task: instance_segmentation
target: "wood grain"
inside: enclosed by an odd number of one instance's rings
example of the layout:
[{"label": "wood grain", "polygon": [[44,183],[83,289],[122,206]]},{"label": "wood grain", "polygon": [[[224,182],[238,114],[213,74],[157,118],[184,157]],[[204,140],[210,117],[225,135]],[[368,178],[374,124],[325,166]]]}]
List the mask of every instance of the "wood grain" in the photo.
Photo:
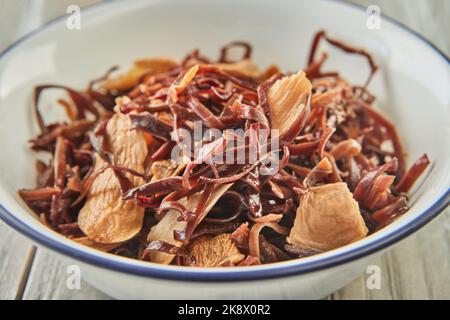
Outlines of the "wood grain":
[{"label": "wood grain", "polygon": [[45,249],[38,248],[34,260],[23,295],[23,299],[30,300],[40,299],[41,300],[69,300],[92,299],[109,299],[109,297],[94,288],[85,282],[81,282],[80,289],[69,289],[67,285],[68,276],[67,271],[67,264],[61,260],[52,253]]},{"label": "wood grain", "polygon": [[2,222],[0,222],[0,300],[7,299],[20,299],[22,294],[33,258],[35,249],[31,243],[11,229]]},{"label": "wood grain", "polygon": [[379,259],[375,264],[381,268],[381,289],[367,290],[366,283],[367,275],[360,276],[347,286],[332,295],[331,299],[450,299],[450,254],[450,210],[447,210],[417,233],[403,241],[397,246]]},{"label": "wood grain", "polygon": [[[450,208],[417,233],[403,241],[376,262],[381,270],[381,289],[368,290],[366,284],[367,275],[363,274],[344,288],[326,298],[331,299],[450,299]],[[36,249],[25,239],[0,222],[0,299],[108,299],[108,297],[83,281],[80,290],[69,290],[66,285],[67,278],[66,267],[54,254],[42,249]],[[379,6],[382,13],[397,19],[429,39],[448,55],[450,51],[450,18],[450,1],[446,0],[349,0],[352,2],[366,6],[374,4]]]}]

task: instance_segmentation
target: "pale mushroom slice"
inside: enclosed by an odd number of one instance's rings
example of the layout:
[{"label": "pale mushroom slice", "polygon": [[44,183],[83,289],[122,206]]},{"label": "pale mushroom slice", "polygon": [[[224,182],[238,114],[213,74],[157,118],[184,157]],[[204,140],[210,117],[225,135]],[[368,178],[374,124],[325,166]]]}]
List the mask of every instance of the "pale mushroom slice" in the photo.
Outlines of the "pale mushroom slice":
[{"label": "pale mushroom slice", "polygon": [[106,244],[98,243],[92,240],[87,237],[80,237],[78,238],[74,238],[70,239],[72,240],[83,245],[90,247],[94,249],[106,252],[108,252],[116,248],[121,245],[120,243],[108,244]]},{"label": "pale mushroom slice", "polygon": [[135,61],[133,67],[127,72],[114,78],[109,79],[104,82],[102,86],[108,90],[120,90],[120,91],[129,89],[137,85],[139,80],[145,75],[149,76],[156,75],[160,73],[166,72],[174,68],[178,65],[176,60],[169,58],[151,58],[147,59],[143,59]]},{"label": "pale mushroom slice", "polygon": [[222,63],[212,64],[221,70],[228,73],[232,75],[238,76],[245,77],[257,80],[259,82],[265,81],[272,76],[281,73],[279,69],[275,64],[269,65],[265,70],[260,70],[258,66],[249,59],[245,59],[240,61],[232,63]]},{"label": "pale mushroom slice", "polygon": [[[184,221],[179,221],[177,220],[180,215],[180,213],[174,210],[169,210],[157,224],[151,228],[147,238],[149,242],[160,240],[171,244],[178,247],[182,247],[182,242],[174,239],[174,230],[185,230],[187,223]],[[204,211],[203,216],[199,218],[198,222],[199,224],[224,193],[233,185],[231,184],[226,184],[224,185],[216,185]],[[165,264],[170,264],[175,255],[157,251],[148,253],[150,261]],[[201,193],[197,193],[189,197],[181,199],[178,202],[184,206],[187,210],[194,211],[196,208],[201,196]]]},{"label": "pale mushroom slice", "polygon": [[285,144],[289,142],[297,136],[303,127],[306,120],[306,115],[309,113],[311,92],[312,86],[310,82],[303,71],[300,71],[293,75],[280,79],[273,83],[268,92],[268,104],[270,111],[272,125],[272,129],[279,129],[278,135],[280,140],[280,144]]},{"label": "pale mushroom slice", "polygon": [[342,158],[349,157],[353,157],[361,153],[362,148],[361,144],[357,141],[353,139],[348,139],[338,143],[331,151],[331,153],[334,157],[336,160],[340,160]]},{"label": "pale mushroom slice", "polygon": [[174,160],[170,159],[168,160],[161,160],[153,162],[151,166],[151,172],[152,176],[151,181],[155,181],[172,176],[177,170],[179,166],[178,165]]},{"label": "pale mushroom slice", "polygon": [[[144,212],[144,208],[139,207],[134,200],[127,201],[123,200],[121,187],[112,169],[107,169],[96,178],[91,187],[87,196],[87,200],[80,212],[78,218],[79,227],[89,239],[102,244],[118,243],[128,240],[137,234],[142,227]],[[137,130],[132,130],[130,116],[117,113],[109,120],[106,130],[106,138],[107,150],[113,154],[116,165],[130,168],[138,172],[144,172],[144,163],[148,153],[146,141],[142,133]],[[94,172],[105,166],[105,161],[97,154]],[[143,180],[138,177],[127,174],[134,187],[142,184]]]},{"label": "pale mushroom slice", "polygon": [[211,238],[203,237],[205,238],[196,239],[190,247],[189,253],[194,259],[192,266],[201,267],[219,267],[227,263],[235,265],[242,261],[245,257],[245,255],[241,254],[231,239],[231,234],[221,234]]},{"label": "pale mushroom slice", "polygon": [[215,66],[221,70],[231,74],[234,75],[246,77],[251,78],[258,78],[261,74],[261,73],[257,65],[252,62],[248,59],[245,59],[238,62],[232,63],[218,63],[213,65]]},{"label": "pale mushroom slice", "polygon": [[170,87],[168,91],[167,95],[173,102],[177,102],[178,98],[178,94],[185,90],[188,84],[193,81],[199,70],[199,65],[193,65],[190,69],[185,72],[183,76],[179,81],[175,81]]},{"label": "pale mushroom slice", "polygon": [[300,248],[317,250],[318,251],[328,251],[348,244],[363,238],[367,235],[368,230],[360,213],[358,204],[354,199],[346,184],[341,182],[309,188],[305,195],[300,196],[300,203],[298,207],[294,224],[287,239],[288,243]]}]

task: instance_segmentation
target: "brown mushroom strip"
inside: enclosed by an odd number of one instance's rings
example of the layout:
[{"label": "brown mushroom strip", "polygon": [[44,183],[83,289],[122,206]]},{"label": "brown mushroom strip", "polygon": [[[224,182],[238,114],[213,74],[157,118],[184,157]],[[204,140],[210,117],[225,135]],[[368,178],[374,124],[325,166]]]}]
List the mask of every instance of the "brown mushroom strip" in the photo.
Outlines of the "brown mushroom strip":
[{"label": "brown mushroom strip", "polygon": [[[88,237],[96,242],[108,244],[122,242],[130,239],[140,231],[143,221],[144,208],[138,207],[134,201],[123,200],[120,184],[112,169],[107,169],[96,178],[91,187],[85,204],[79,213],[78,220],[80,228]],[[132,125],[129,116],[118,113],[108,121],[106,131],[107,149],[114,157],[115,163],[119,166],[127,167],[139,172],[145,171],[143,165],[147,156],[147,144],[141,132],[134,130],[130,130]],[[143,184],[142,177],[127,175],[133,186],[137,186]],[[98,154],[94,171],[103,167],[106,163]]]},{"label": "brown mushroom strip", "polygon": [[332,135],[335,131],[336,130],[335,128],[325,127],[319,141],[318,147],[317,149],[319,158],[322,158],[324,154],[326,144],[330,139]]},{"label": "brown mushroom strip", "polygon": [[328,251],[343,246],[360,239],[364,238],[367,234],[368,230],[360,213],[358,204],[353,198],[352,194],[345,183],[339,182],[310,188],[305,195],[300,196],[300,204],[298,208],[294,224],[287,239],[288,243],[301,248],[310,249],[321,251]]},{"label": "brown mushroom strip", "polygon": [[238,264],[238,266],[244,266],[257,265],[261,264],[259,258],[252,256],[248,255],[245,259]]},{"label": "brown mushroom strip", "polygon": [[170,134],[172,130],[172,125],[162,121],[148,112],[144,112],[137,114],[129,114],[134,128],[140,128],[165,141],[170,141]]},{"label": "brown mushroom strip", "polygon": [[310,66],[315,60],[315,56],[321,39],[325,39],[328,43],[342,50],[347,53],[352,54],[357,54],[366,57],[370,67],[371,71],[367,80],[364,87],[367,87],[370,81],[378,69],[378,65],[374,61],[373,56],[364,49],[356,48],[352,47],[344,43],[339,40],[332,38],[330,38],[324,30],[320,30],[314,37],[311,49],[309,56],[308,63]]},{"label": "brown mushroom strip", "polygon": [[395,200],[388,205],[381,209],[374,212],[371,216],[372,220],[378,223],[377,229],[385,226],[397,218],[401,214],[405,212],[408,209],[405,197],[401,196]]},{"label": "brown mushroom strip", "polygon": [[392,195],[390,188],[396,176],[386,175],[385,172],[395,172],[398,168],[398,163],[397,158],[393,158],[392,160],[379,167],[379,168],[366,174],[359,182],[354,191],[354,197],[364,208],[373,209],[379,209],[388,204]]},{"label": "brown mushroom strip", "polygon": [[257,223],[250,229],[249,240],[249,251],[250,255],[255,257],[260,258],[260,234],[261,230],[265,227],[269,227],[271,228],[278,233],[283,235],[287,235],[288,233],[288,229],[274,222],[259,222],[261,223]]},{"label": "brown mushroom strip", "polygon": [[395,187],[398,192],[405,192],[405,193],[409,191],[417,179],[419,178],[430,163],[430,162],[427,155],[423,154],[411,167],[405,174],[401,179],[397,185]]},{"label": "brown mushroom strip", "polygon": [[44,150],[60,136],[69,139],[73,139],[78,138],[83,135],[94,126],[94,121],[86,119],[81,119],[73,121],[69,124],[59,124],[55,127],[50,130],[46,131],[35,139],[30,141],[33,149],[36,150]]},{"label": "brown mushroom strip", "polygon": [[187,259],[188,263],[189,262],[193,261],[193,258],[188,254],[184,248],[181,248],[165,242],[161,241],[157,240],[159,241],[154,241],[150,242],[147,246],[142,252],[139,258],[141,260],[146,260],[150,252],[163,252],[169,254],[173,254],[179,257],[183,257]]},{"label": "brown mushroom strip", "polygon": [[212,238],[200,237],[194,240],[190,247],[190,254],[196,262],[191,265],[199,267],[217,267],[221,266],[225,263],[228,262],[234,265],[245,259],[245,255],[241,254],[231,239],[231,234],[221,234]]},{"label": "brown mushroom strip", "polygon": [[44,187],[46,188],[30,189],[32,190],[25,189],[21,189],[20,188],[19,193],[23,200],[27,202],[32,201],[47,199],[53,197],[51,196],[60,195],[61,193],[61,189],[57,187]]},{"label": "brown mushroom strip", "polygon": [[182,188],[182,177],[168,177],[170,178],[165,178],[149,182],[132,189],[128,190],[123,196],[124,200],[129,200],[137,196],[143,195],[148,196],[158,194],[170,193],[171,192]]},{"label": "brown mushroom strip", "polygon": [[[64,188],[66,179],[67,159],[67,154],[69,149],[66,140],[61,137],[57,137],[54,158],[54,187],[62,189]],[[62,212],[60,202],[60,195],[55,194],[52,198],[50,216],[50,220],[55,221],[59,218]]]},{"label": "brown mushroom strip", "polygon": [[[250,44],[246,42],[240,41],[234,41],[222,47],[219,59],[218,60],[219,62],[227,64],[232,64],[236,62],[243,61],[247,61],[251,58],[252,52],[252,48]],[[233,61],[228,58],[229,50],[236,47],[240,47],[244,49],[244,52],[242,58],[235,61]]]}]

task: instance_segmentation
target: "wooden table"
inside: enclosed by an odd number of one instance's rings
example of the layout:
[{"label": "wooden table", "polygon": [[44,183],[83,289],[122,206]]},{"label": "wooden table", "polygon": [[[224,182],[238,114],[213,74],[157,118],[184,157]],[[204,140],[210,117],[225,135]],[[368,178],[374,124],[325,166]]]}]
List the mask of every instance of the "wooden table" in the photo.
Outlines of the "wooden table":
[{"label": "wooden table", "polygon": [[[344,288],[330,295],[328,299],[450,299],[450,209],[448,209],[417,233],[405,240],[378,260],[377,264],[381,270],[381,288],[370,290],[366,289],[366,273],[360,276]],[[38,249],[28,240],[0,221],[0,299],[109,299],[109,297],[98,291],[86,283],[82,283],[80,290],[69,290],[66,286],[66,267],[56,256],[44,249]],[[450,49],[450,0],[350,0],[353,2],[367,6],[373,4],[378,5],[383,13],[397,19],[427,37],[449,56]]]}]

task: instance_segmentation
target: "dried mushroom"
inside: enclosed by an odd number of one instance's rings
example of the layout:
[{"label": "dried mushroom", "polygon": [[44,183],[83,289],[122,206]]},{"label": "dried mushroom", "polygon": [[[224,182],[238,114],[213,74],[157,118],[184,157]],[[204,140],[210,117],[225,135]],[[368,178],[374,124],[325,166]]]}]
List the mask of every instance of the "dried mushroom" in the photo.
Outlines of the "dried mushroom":
[{"label": "dried mushroom", "polygon": [[154,58],[150,59],[143,59],[135,61],[132,69],[131,69],[126,73],[114,78],[108,79],[104,84],[103,82],[103,87],[108,90],[118,90],[120,91],[129,89],[137,85],[140,79],[144,76],[150,76],[169,71],[177,66],[177,62],[175,60],[167,58]]},{"label": "dried mushroom", "polygon": [[176,162],[172,160],[159,160],[161,161],[156,161],[152,163],[151,167],[152,181],[158,180],[172,176],[175,173],[178,166]]},{"label": "dried mushroom", "polygon": [[362,150],[361,144],[357,141],[353,139],[349,139],[342,141],[335,146],[331,151],[331,153],[334,157],[337,161],[338,160],[345,157],[353,157],[361,153],[361,148]]},{"label": "dried mushroom", "polygon": [[[135,201],[123,201],[120,184],[112,169],[107,169],[96,178],[91,187],[85,204],[79,213],[78,222],[80,229],[93,241],[106,244],[122,242],[130,239],[140,231],[143,222],[144,208],[138,206]],[[106,128],[107,148],[112,154],[117,165],[133,169],[138,172],[144,172],[144,163],[147,156],[147,145],[142,133],[136,130],[130,130],[131,126],[129,116],[116,113],[109,121]],[[94,172],[103,167],[107,163],[97,154]],[[134,186],[139,186],[144,182],[137,176],[127,175]]]},{"label": "dried mushroom", "polygon": [[120,245],[120,243],[108,244],[106,244],[98,243],[92,240],[87,237],[81,237],[77,238],[72,238],[72,240],[76,242],[100,251],[108,252],[114,249]]},{"label": "dried mushroom", "polygon": [[[167,211],[162,219],[150,231],[147,238],[149,242],[160,240],[179,247],[182,246],[182,242],[175,239],[174,236],[174,231],[185,230],[188,222],[178,220],[180,215],[178,211],[172,210]],[[216,186],[212,194],[207,203],[202,217],[199,217],[198,222],[199,224],[224,193],[231,187],[231,183],[227,185],[222,185]],[[150,261],[165,264],[171,263],[175,255],[162,252],[153,252],[149,254]],[[190,197],[179,200],[180,203],[188,210],[194,211],[200,200],[200,195],[198,193]]]},{"label": "dried mushroom", "polygon": [[200,238],[195,240],[191,245],[189,254],[193,257],[194,262],[193,265],[200,267],[220,267],[227,263],[235,265],[242,261],[245,257],[245,255],[241,254],[231,239],[231,234],[221,234],[212,238]]},{"label": "dried mushroom", "polygon": [[268,103],[270,110],[272,124],[272,128],[279,130],[280,143],[287,143],[297,136],[304,125],[306,119],[306,115],[309,111],[309,106],[312,86],[310,82],[303,71],[299,72],[291,76],[277,80],[270,88],[268,92]]},{"label": "dried mushroom", "polygon": [[215,64],[215,66],[222,70],[234,75],[247,77],[252,78],[258,78],[261,74],[257,65],[256,65],[249,60],[247,59],[234,63],[223,63]]},{"label": "dried mushroom", "polygon": [[353,198],[352,194],[345,183],[339,182],[340,183],[327,184],[315,187],[309,188],[305,195],[300,196],[300,202],[297,212],[294,224],[287,239],[288,243],[306,249],[312,249],[320,251],[328,251],[343,246],[360,239],[364,238],[367,234],[368,230],[360,213],[358,204]]}]

